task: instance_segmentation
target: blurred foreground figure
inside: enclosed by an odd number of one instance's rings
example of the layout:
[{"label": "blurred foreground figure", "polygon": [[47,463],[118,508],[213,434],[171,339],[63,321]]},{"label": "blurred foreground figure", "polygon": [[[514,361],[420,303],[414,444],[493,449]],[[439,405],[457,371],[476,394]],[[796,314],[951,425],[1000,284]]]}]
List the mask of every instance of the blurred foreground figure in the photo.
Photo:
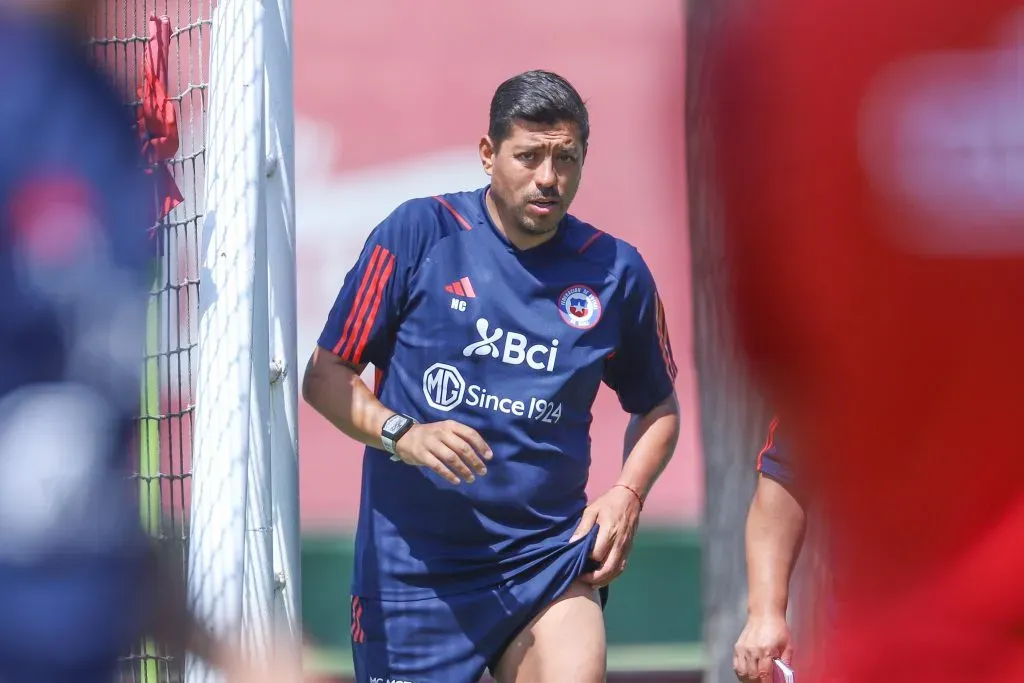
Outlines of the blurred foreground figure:
[{"label": "blurred foreground figure", "polygon": [[180,568],[156,551],[143,533],[129,475],[129,453],[138,403],[148,264],[154,250],[146,232],[154,220],[154,193],[141,172],[140,151],[120,99],[99,73],[88,67],[76,28],[91,2],[33,2],[0,2],[0,264],[0,584],[0,681],[7,683],[107,683],[116,674],[117,660],[145,635],[154,635],[171,651],[190,649],[240,682],[296,680],[284,675],[253,675],[234,649],[209,637],[189,614]]},{"label": "blurred foreground figure", "polygon": [[902,0],[778,0],[772,3],[739,3],[715,40],[712,116],[742,343],[779,416],[802,477],[821,504],[830,532],[837,614],[827,637],[828,657],[800,675],[801,681],[972,683],[1024,680],[1024,221],[1024,44],[1019,0]]}]

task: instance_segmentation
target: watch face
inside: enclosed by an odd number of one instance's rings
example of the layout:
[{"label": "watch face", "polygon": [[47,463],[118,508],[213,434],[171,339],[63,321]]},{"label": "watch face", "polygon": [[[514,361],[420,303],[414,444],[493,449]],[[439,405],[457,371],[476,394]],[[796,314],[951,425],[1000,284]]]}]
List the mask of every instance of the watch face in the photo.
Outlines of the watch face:
[{"label": "watch face", "polygon": [[387,419],[382,430],[387,434],[394,434],[403,427],[408,419],[401,415],[394,415]]}]

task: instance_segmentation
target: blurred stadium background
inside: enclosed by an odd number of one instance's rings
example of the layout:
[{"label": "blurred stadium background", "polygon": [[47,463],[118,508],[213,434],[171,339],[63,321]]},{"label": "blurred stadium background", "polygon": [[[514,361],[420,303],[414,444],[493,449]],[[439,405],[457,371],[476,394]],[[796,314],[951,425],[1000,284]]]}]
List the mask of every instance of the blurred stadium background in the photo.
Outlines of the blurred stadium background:
[{"label": "blurred stadium background", "polygon": [[[699,680],[702,657],[700,517],[703,495],[696,388],[691,356],[691,302],[684,145],[685,31],[682,0],[649,0],[639,3],[525,0],[513,6],[469,0],[446,0],[442,5],[405,0],[371,4],[306,0],[294,4],[298,358],[303,365],[342,279],[372,226],[408,197],[478,187],[486,182],[476,155],[476,140],[486,130],[488,101],[499,81],[530,68],[554,69],[574,83],[589,102],[593,131],[591,149],[574,213],[636,244],[649,262],[663,294],[680,372],[677,386],[685,422],[677,454],[648,501],[629,572],[616,583],[608,612],[611,669],[632,674],[620,680]],[[197,253],[204,208],[205,127],[212,0],[106,0],[94,29],[96,55],[113,71],[134,106],[152,15],[167,15],[171,25],[167,90],[177,114],[180,145],[168,165],[185,199],[157,227],[166,244],[155,270],[146,379],[141,398],[139,475],[146,525],[186,555],[198,295],[202,296]],[[301,404],[299,422],[304,627],[311,643],[310,666],[341,681],[349,671],[349,585],[353,526],[358,503],[361,450]],[[611,392],[604,391],[594,411],[592,493],[605,490],[618,475],[625,418]],[[144,645],[126,663],[125,674],[148,681],[177,679],[179,665]]]}]

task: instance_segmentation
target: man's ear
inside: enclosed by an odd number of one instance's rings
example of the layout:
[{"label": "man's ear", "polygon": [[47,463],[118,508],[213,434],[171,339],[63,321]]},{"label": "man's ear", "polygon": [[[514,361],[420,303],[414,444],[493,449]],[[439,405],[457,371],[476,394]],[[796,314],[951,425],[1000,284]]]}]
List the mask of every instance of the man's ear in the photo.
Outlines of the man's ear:
[{"label": "man's ear", "polygon": [[588,144],[584,144],[582,152],[581,161],[581,166],[585,163],[589,147]]},{"label": "man's ear", "polygon": [[480,158],[484,172],[490,176],[493,170],[494,157],[497,152],[497,148],[490,136],[486,135],[480,139],[479,146],[479,152]]}]

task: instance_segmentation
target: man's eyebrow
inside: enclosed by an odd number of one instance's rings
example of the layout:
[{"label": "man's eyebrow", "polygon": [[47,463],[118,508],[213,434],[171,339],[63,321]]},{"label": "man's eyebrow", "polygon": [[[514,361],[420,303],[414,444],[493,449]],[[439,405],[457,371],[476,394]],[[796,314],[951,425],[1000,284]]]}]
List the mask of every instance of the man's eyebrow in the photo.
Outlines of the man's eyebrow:
[{"label": "man's eyebrow", "polygon": [[[523,142],[512,145],[516,151],[531,151],[541,149],[549,146],[542,142]],[[556,143],[554,147],[560,151],[572,151],[577,152],[581,151],[582,147],[579,143],[574,141],[570,143]]]}]

